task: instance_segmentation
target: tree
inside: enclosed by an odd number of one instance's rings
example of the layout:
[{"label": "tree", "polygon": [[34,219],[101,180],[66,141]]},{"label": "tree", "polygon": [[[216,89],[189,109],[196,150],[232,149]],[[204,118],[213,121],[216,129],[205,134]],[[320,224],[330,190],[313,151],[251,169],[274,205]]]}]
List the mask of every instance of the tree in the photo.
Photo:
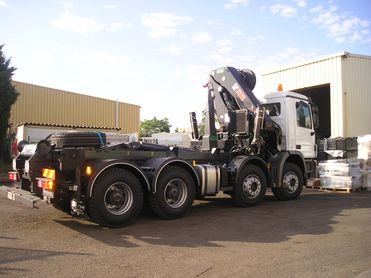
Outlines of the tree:
[{"label": "tree", "polygon": [[140,136],[143,137],[148,137],[152,135],[154,133],[166,132],[170,132],[171,124],[170,126],[169,121],[167,118],[161,119],[157,119],[155,116],[153,119],[149,120],[145,120],[141,121],[140,126]]},{"label": "tree", "polygon": [[202,117],[201,121],[198,125],[199,132],[199,136],[203,136],[205,133],[206,116],[206,111],[205,108],[202,112]]},{"label": "tree", "polygon": [[2,49],[4,45],[0,45],[0,112],[1,110],[0,117],[0,158],[5,159],[9,159],[9,153],[5,146],[7,134],[6,134],[9,126],[9,122],[11,106],[14,104],[19,94],[14,87],[11,82],[13,74],[16,68],[10,66],[11,59],[6,59]]}]

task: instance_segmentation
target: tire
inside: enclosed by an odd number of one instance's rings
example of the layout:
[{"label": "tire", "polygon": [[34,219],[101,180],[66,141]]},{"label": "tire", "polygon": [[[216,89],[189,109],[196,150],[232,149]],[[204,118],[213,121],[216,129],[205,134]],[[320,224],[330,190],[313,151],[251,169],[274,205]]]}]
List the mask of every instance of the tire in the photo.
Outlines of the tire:
[{"label": "tire", "polygon": [[60,210],[69,214],[71,214],[71,198],[70,194],[66,193],[65,194],[67,195],[62,195],[58,193],[56,193],[56,196],[52,203],[54,207]]},{"label": "tire", "polygon": [[177,166],[170,166],[161,173],[157,183],[156,194],[149,194],[149,204],[154,214],[161,218],[168,219],[175,218],[185,213],[192,205],[195,195],[195,184],[193,179],[187,171]]},{"label": "tire", "polygon": [[262,201],[265,196],[267,185],[267,180],[265,175],[262,170],[258,167],[254,165],[247,165],[241,172],[240,176],[236,182],[234,188],[234,190],[232,194],[232,198],[237,205],[243,207],[252,206],[257,204]]},{"label": "tire", "polygon": [[133,174],[125,169],[113,168],[103,173],[97,180],[94,186],[91,199],[88,202],[88,206],[87,210],[93,221],[104,227],[115,228],[124,226],[134,221],[142,209],[143,203],[143,190],[139,179]]},{"label": "tire", "polygon": [[256,78],[255,73],[251,70],[247,69],[243,69],[241,72],[243,73],[244,77],[246,83],[250,89],[251,90],[253,90],[255,88],[256,82]]},{"label": "tire", "polygon": [[282,174],[282,187],[278,188],[272,188],[273,194],[280,200],[291,200],[295,199],[299,197],[302,191],[304,182],[303,174],[299,167],[295,164],[291,163],[285,163]]}]

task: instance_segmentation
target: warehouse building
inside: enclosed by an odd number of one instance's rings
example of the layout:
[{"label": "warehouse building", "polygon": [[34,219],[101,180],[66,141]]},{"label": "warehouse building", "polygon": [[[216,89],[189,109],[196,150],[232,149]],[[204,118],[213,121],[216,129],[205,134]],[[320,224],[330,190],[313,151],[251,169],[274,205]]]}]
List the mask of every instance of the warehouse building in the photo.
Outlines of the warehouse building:
[{"label": "warehouse building", "polygon": [[278,84],[282,84],[284,91],[293,91],[307,95],[316,103],[319,109],[320,126],[319,131],[320,138],[339,137],[352,137],[371,133],[371,56],[358,55],[345,52],[341,52],[335,54],[296,65],[286,67],[270,72],[263,74],[263,86],[264,92],[272,92],[277,90]]},{"label": "warehouse building", "polygon": [[53,129],[65,129],[94,130],[107,131],[128,134],[139,134],[140,122],[140,106],[96,97],[89,96],[31,84],[16,81],[12,81],[15,87],[20,94],[17,99],[16,103],[12,106],[9,123],[14,131],[19,125],[28,126],[36,126]]}]

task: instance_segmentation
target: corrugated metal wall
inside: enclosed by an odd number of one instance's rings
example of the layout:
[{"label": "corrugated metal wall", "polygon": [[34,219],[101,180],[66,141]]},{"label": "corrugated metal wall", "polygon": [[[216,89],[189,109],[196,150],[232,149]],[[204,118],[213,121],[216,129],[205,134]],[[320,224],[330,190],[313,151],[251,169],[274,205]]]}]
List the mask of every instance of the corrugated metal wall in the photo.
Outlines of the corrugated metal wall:
[{"label": "corrugated metal wall", "polygon": [[284,91],[288,91],[326,84],[330,84],[331,119],[331,137],[343,136],[346,134],[344,129],[345,125],[343,103],[342,63],[342,58],[345,53],[341,53],[303,64],[286,68],[269,73],[263,74],[263,88],[265,93],[276,91],[277,89],[277,84],[282,83]]},{"label": "corrugated metal wall", "polygon": [[[119,102],[105,99],[78,94],[21,82],[13,81],[13,83],[20,94],[16,102],[12,107],[10,121],[15,126],[25,122],[83,126],[106,127],[110,128],[119,127],[121,133],[132,133],[137,132],[139,135],[140,117],[140,106]],[[118,107],[118,122],[116,125],[116,107]]]},{"label": "corrugated metal wall", "polygon": [[345,128],[347,136],[355,136],[367,134],[371,134],[371,57],[367,56],[362,56],[351,54],[346,58],[342,58],[343,68],[343,78],[344,98],[345,120]]}]

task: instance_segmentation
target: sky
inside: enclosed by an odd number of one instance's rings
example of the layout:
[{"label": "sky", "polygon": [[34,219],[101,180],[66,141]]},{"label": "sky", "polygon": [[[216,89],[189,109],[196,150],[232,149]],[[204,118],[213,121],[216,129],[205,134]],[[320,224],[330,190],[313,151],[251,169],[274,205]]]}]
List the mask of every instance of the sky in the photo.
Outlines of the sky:
[{"label": "sky", "polygon": [[42,1],[38,0],[0,0],[0,45],[4,44],[3,51],[6,57],[11,58],[11,65],[17,68],[13,80],[134,104],[141,106],[141,119],[168,118],[173,130],[177,128],[189,127],[189,112],[196,111],[200,121],[202,110],[206,108],[207,91],[204,87],[212,70],[225,66],[254,70],[257,76],[256,95],[261,99],[266,92],[259,91],[262,74],[271,70],[343,51],[371,56],[371,0],[341,0],[288,0],[284,1],[240,0],[111,0],[107,1],[89,0]]}]

